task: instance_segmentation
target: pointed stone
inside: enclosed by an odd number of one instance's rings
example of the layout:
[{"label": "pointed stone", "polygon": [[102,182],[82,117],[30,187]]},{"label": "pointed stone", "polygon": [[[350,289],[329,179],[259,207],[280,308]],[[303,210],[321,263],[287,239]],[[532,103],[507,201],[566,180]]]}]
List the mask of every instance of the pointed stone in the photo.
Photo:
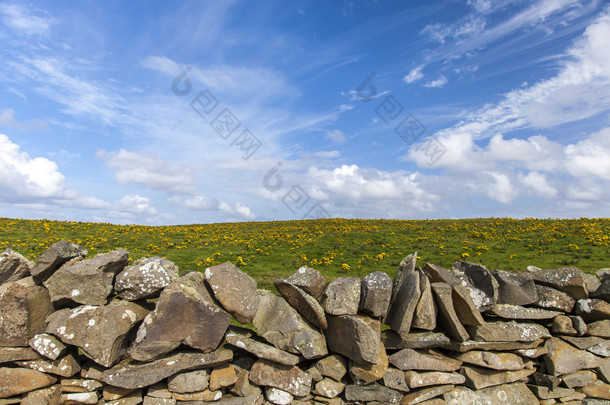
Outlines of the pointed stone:
[{"label": "pointed stone", "polygon": [[606,301],[610,301],[610,278],[607,279],[600,283],[600,285],[591,295],[592,299],[593,298],[601,299]]},{"label": "pointed stone", "polygon": [[557,269],[541,270],[530,273],[534,281],[538,284],[554,288],[566,293],[575,299],[583,299],[588,297],[584,274],[582,271],[574,267],[563,267]]},{"label": "pointed stone", "polygon": [[0,285],[2,284],[15,282],[26,277],[30,276],[30,271],[34,264],[20,254],[8,248],[0,254]]},{"label": "pointed stone", "polygon": [[610,303],[603,300],[597,299],[579,299],[575,308],[575,313],[587,322],[593,322],[597,321],[610,319]]},{"label": "pointed stone", "polygon": [[392,280],[388,274],[384,272],[373,272],[364,277],[361,283],[361,297],[359,307],[360,311],[374,317],[382,318],[386,316],[390,304],[392,289]]},{"label": "pointed stone", "polygon": [[325,290],[326,282],[325,278],[320,272],[312,268],[306,266],[302,266],[289,277],[285,281],[304,290],[308,294],[312,296],[316,299],[319,299]]},{"label": "pointed stone", "polygon": [[291,366],[292,365],[296,365],[299,361],[299,357],[282,350],[277,349],[273,346],[263,343],[254,340],[234,333],[228,333],[225,337],[227,343],[247,351],[259,358],[269,360],[277,363]]},{"label": "pointed stone", "polygon": [[401,370],[417,370],[440,371],[454,371],[459,370],[463,362],[445,356],[437,352],[429,350],[422,350],[404,349],[391,355],[389,358],[390,363]]},{"label": "pointed stone", "polygon": [[433,295],[429,278],[425,275],[421,269],[417,269],[419,276],[421,295],[415,310],[411,326],[413,328],[428,330],[433,330],[436,328],[437,320],[437,310]]},{"label": "pointed stone", "polygon": [[477,366],[502,371],[515,371],[523,369],[525,366],[520,356],[510,353],[501,353],[482,351],[468,351],[470,352],[463,353],[456,356],[456,359],[462,362]]},{"label": "pointed stone", "polygon": [[560,312],[534,308],[528,308],[516,305],[498,304],[488,312],[504,319],[523,320],[542,320],[551,319],[564,313]]},{"label": "pointed stone", "polygon": [[586,323],[582,318],[582,317],[574,315],[570,315],[568,316],[572,321],[572,325],[575,330],[576,330],[577,336],[583,336],[587,333],[588,327]]},{"label": "pointed stone", "polygon": [[408,334],[412,324],[413,315],[421,295],[420,284],[419,279],[420,275],[415,269],[417,257],[417,252],[404,258],[399,265],[398,270],[393,280],[392,295],[388,310],[384,322],[393,330],[399,334],[404,335]]},{"label": "pointed stone", "polygon": [[539,299],[535,304],[537,307],[553,310],[571,313],[574,307],[576,300],[566,293],[565,293],[554,288],[542,285],[536,285],[536,289]]},{"label": "pointed stone", "polygon": [[471,337],[475,340],[493,342],[528,342],[535,341],[542,338],[547,338],[551,336],[548,330],[543,325],[532,323],[502,322],[490,322],[480,326],[470,328]]},{"label": "pointed stone", "polygon": [[174,263],[166,259],[155,256],[138,260],[122,271],[116,277],[114,287],[119,297],[126,300],[133,301],[148,298],[157,297],[162,289],[178,278],[179,269]]},{"label": "pointed stone", "polygon": [[129,336],[136,324],[142,321],[149,311],[145,308],[135,303],[117,300],[106,306],[82,306],[71,309],[66,308],[52,314],[48,319],[47,333],[54,335],[66,344],[76,346],[83,351],[85,355],[97,363],[106,367],[110,367],[126,355]]},{"label": "pointed stone", "polygon": [[324,309],[322,307],[317,300],[300,288],[282,279],[275,279],[274,285],[283,298],[311,323],[317,327],[323,330],[328,326]]},{"label": "pointed stone", "polygon": [[532,304],[539,300],[538,295],[534,281],[529,273],[522,273],[518,274],[505,271],[498,270],[496,271],[492,271],[492,274],[498,283],[498,297],[497,304],[520,305],[520,306]]},{"label": "pointed stone", "polygon": [[466,385],[470,388],[479,390],[487,387],[515,382],[527,377],[535,372],[535,369],[524,369],[516,371],[499,371],[485,368],[470,366],[462,367],[461,372],[466,378]]},{"label": "pointed stone", "polygon": [[37,389],[49,386],[55,383],[57,379],[39,371],[25,368],[14,368],[2,367],[0,370],[0,398],[6,398],[36,390]]},{"label": "pointed stone", "polygon": [[[328,316],[328,327],[326,333],[328,348],[333,352],[344,356],[359,364],[372,363],[376,362],[379,354],[378,349],[381,341],[380,336],[380,323],[371,318],[361,316],[341,315],[341,316]],[[348,335],[351,339],[345,339]]]},{"label": "pointed stone", "polygon": [[255,384],[261,386],[267,386],[277,388],[288,392],[293,395],[300,396],[305,396],[309,394],[312,387],[312,377],[295,366],[286,366],[264,360],[259,360],[253,366],[250,372],[250,381]]},{"label": "pointed stone", "polygon": [[493,308],[496,304],[498,297],[498,292],[499,286],[497,281],[486,267],[480,264],[460,261],[453,264],[453,270],[463,273],[469,282],[461,284],[467,288],[474,303],[479,311],[485,311]]},{"label": "pointed stone", "polygon": [[568,316],[564,315],[559,315],[553,318],[552,329],[552,333],[555,335],[560,335],[575,336],[577,333],[576,329],[574,329],[572,321]]},{"label": "pointed stone", "polygon": [[88,252],[82,246],[63,240],[49,247],[40,257],[30,272],[32,276],[36,277],[39,281],[44,281],[59,268],[64,264],[73,259],[78,258],[84,258]]},{"label": "pointed stone", "polygon": [[458,284],[453,286],[452,298],[454,307],[457,315],[460,321],[463,325],[476,326],[483,325],[485,322],[478,308],[475,304],[471,297],[468,289],[460,284]]},{"label": "pointed stone", "polygon": [[126,360],[103,372],[102,377],[103,381],[108,384],[113,386],[131,389],[146,387],[154,384],[178,373],[191,370],[208,368],[231,361],[233,358],[233,352],[225,349],[220,349],[210,353],[192,352],[176,352],[163,358],[146,363],[142,363]]},{"label": "pointed stone", "polygon": [[112,252],[97,255],[91,259],[78,261],[72,264],[68,263],[57,270],[44,281],[53,302],[63,305],[73,302],[86,305],[103,305],[107,303],[108,296],[112,293],[114,278],[128,263],[129,253],[121,248]]},{"label": "pointed stone", "polygon": [[580,370],[596,368],[600,366],[602,362],[600,358],[586,351],[579,350],[560,339],[556,338],[551,338],[546,341],[545,346],[548,350],[548,354],[544,356],[545,365],[549,373],[555,376],[559,376],[565,374],[570,374]]},{"label": "pointed stone", "polygon": [[436,332],[410,332],[407,336],[402,336],[390,330],[384,330],[381,334],[382,341],[387,349],[419,349],[442,348],[448,348],[451,342],[449,338],[444,333]]},{"label": "pointed stone", "polygon": [[329,283],[321,298],[321,303],[326,313],[333,315],[356,315],[360,301],[361,285],[361,280],[356,277],[340,277]]},{"label": "pointed stone", "polygon": [[427,372],[405,371],[405,379],[410,389],[412,389],[429,386],[444,385],[456,385],[463,384],[466,380],[463,375],[456,373],[434,371],[432,372]]},{"label": "pointed stone", "polygon": [[252,321],[257,310],[259,302],[259,298],[257,294],[257,284],[254,279],[230,263],[224,263],[222,264],[210,267],[205,270],[205,278],[215,297],[226,311],[233,315],[238,322],[244,324]]},{"label": "pointed stone", "polygon": [[452,339],[459,342],[463,342],[467,340],[469,336],[466,330],[459,320],[453,305],[452,292],[453,291],[452,287],[445,283],[435,282],[431,284],[432,291],[433,291],[438,311],[438,317],[437,321],[439,325],[447,334]]},{"label": "pointed stone", "polygon": [[307,359],[318,358],[327,355],[326,341],[325,337],[303,318],[285,299],[265,290],[259,290],[260,300],[258,310],[253,320],[254,325],[261,336],[277,348],[295,354],[301,354]]},{"label": "pointed stone", "polygon": [[33,286],[29,287],[23,286],[17,283],[12,283],[7,286],[6,291],[0,297],[0,340],[0,346],[27,346],[30,339],[37,334],[44,332],[46,317],[51,314],[54,310],[47,290],[41,286]]},{"label": "pointed stone", "polygon": [[423,272],[427,275],[432,283],[441,282],[452,286],[457,284],[461,284],[460,279],[450,271],[440,266],[430,263],[426,263],[423,268]]}]

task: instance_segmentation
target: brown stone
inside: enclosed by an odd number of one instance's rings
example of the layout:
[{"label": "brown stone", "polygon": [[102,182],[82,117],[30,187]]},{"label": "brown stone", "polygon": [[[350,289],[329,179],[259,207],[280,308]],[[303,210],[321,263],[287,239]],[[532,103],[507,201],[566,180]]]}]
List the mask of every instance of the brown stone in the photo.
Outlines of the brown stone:
[{"label": "brown stone", "polygon": [[601,363],[601,359],[594,355],[583,350],[579,350],[560,339],[556,338],[551,338],[546,341],[545,346],[548,350],[548,354],[544,356],[545,364],[549,373],[555,376],[566,374],[570,374],[583,369],[589,369],[598,367]]},{"label": "brown stone", "polygon": [[430,281],[420,268],[416,269],[419,274],[420,288],[421,293],[419,301],[415,309],[411,326],[413,328],[428,330],[433,330],[436,328],[437,320],[437,310],[432,291]]},{"label": "brown stone", "polygon": [[606,320],[610,319],[610,303],[603,300],[597,299],[581,299],[580,301],[579,299],[575,308],[575,313],[587,322],[593,322],[602,320]]},{"label": "brown stone", "polygon": [[312,387],[312,378],[305,372],[294,366],[286,366],[264,360],[259,360],[253,366],[250,372],[250,381],[255,384],[261,386],[268,386],[280,389],[288,392],[293,395],[300,396],[304,396],[309,394]]},{"label": "brown stone", "polygon": [[39,371],[25,368],[14,368],[2,367],[0,370],[0,398],[8,398],[12,396],[32,391],[49,386],[55,383],[57,379]]},{"label": "brown stone", "polygon": [[316,395],[320,395],[327,398],[334,398],[341,394],[345,388],[345,384],[342,383],[329,378],[325,378],[315,384],[315,389],[311,392]]},{"label": "brown stone", "polygon": [[44,281],[54,272],[64,264],[73,259],[78,258],[84,258],[88,252],[81,246],[64,240],[50,246],[40,257],[30,272],[32,276],[36,277],[39,281]]},{"label": "brown stone", "polygon": [[33,286],[29,287],[23,286],[17,283],[8,284],[7,290],[0,297],[0,336],[0,346],[28,346],[28,342],[34,335],[44,332],[46,326],[44,322],[47,316],[53,312],[53,307],[47,290],[41,286]]},{"label": "brown stone", "polygon": [[286,281],[304,290],[308,294],[317,299],[321,296],[325,289],[326,281],[323,275],[318,271],[312,268],[306,266],[302,266],[286,279]]},{"label": "brown stone", "polygon": [[574,336],[578,333],[576,329],[574,329],[572,319],[565,315],[559,315],[553,318],[552,330],[553,335],[561,335]]},{"label": "brown stone", "polygon": [[403,371],[389,367],[383,377],[383,385],[390,388],[401,391],[405,392],[409,392],[410,390],[405,380]]},{"label": "brown stone", "polygon": [[527,387],[524,383],[520,383],[505,384],[493,386],[474,391],[464,387],[457,387],[443,395],[447,405],[479,404],[484,405],[539,405],[539,401],[535,396]]},{"label": "brown stone", "polygon": [[551,388],[544,386],[532,385],[528,385],[529,389],[540,399],[557,399],[569,396],[574,394],[576,390],[569,388],[565,388],[559,387]]},{"label": "brown stone", "polygon": [[8,248],[0,254],[0,285],[2,284],[15,282],[30,275],[30,270],[33,266],[33,263],[18,253]]},{"label": "brown stone", "polygon": [[361,385],[364,384],[370,384],[382,378],[385,374],[388,368],[389,363],[387,354],[383,343],[379,342],[379,352],[377,361],[372,364],[368,363],[362,364],[358,364],[354,362],[350,363],[349,371],[351,379],[356,383]]},{"label": "brown stone", "polygon": [[405,379],[410,389],[412,389],[429,386],[442,385],[462,384],[466,381],[463,375],[456,373],[434,371],[430,372],[427,372],[405,371]]},{"label": "brown stone", "polygon": [[579,391],[587,395],[587,397],[610,400],[610,385],[605,383],[600,380],[598,380],[590,384],[579,389]]},{"label": "brown stone", "polygon": [[60,385],[54,385],[49,387],[29,392],[23,396],[20,402],[23,405],[62,405],[62,400],[61,393],[62,393]]},{"label": "brown stone", "polygon": [[40,358],[39,354],[30,348],[28,347],[0,347],[0,364],[5,363],[23,360],[34,360]]},{"label": "brown stone", "polygon": [[319,360],[315,365],[315,367],[319,372],[322,376],[326,376],[332,378],[337,381],[340,381],[347,372],[347,360],[342,356],[335,354],[331,355]]},{"label": "brown stone", "polygon": [[550,337],[549,331],[543,326],[538,324],[532,323],[502,322],[490,322],[480,326],[470,328],[470,334],[474,340],[493,342],[527,342]]},{"label": "brown stone", "polygon": [[402,395],[400,392],[387,387],[376,384],[364,385],[366,386],[354,385],[346,385],[344,393],[346,400],[352,402],[356,401],[367,402],[372,402],[376,401],[380,403],[389,404],[396,404],[400,402]]},{"label": "brown stone", "polygon": [[403,349],[407,348],[416,349],[443,348],[449,347],[450,343],[450,339],[442,333],[438,332],[421,332],[411,331],[407,336],[402,336],[390,330],[384,330],[381,334],[382,341],[387,349]]},{"label": "brown stone", "polygon": [[588,335],[606,338],[610,338],[610,320],[602,320],[588,324],[587,333]]},{"label": "brown stone", "polygon": [[543,343],[542,339],[529,342],[514,342],[474,341],[470,340],[463,342],[451,342],[447,349],[458,352],[466,352],[472,350],[497,351],[523,350],[536,348]]},{"label": "brown stone", "polygon": [[296,365],[299,361],[299,357],[282,350],[277,349],[273,346],[263,343],[254,340],[238,334],[232,333],[228,333],[225,337],[227,343],[247,351],[255,355],[256,357],[268,360],[285,365]]},{"label": "brown stone", "polygon": [[520,356],[510,353],[499,353],[483,351],[477,351],[473,350],[468,352],[457,355],[456,359],[462,362],[481,367],[504,371],[515,371],[523,369],[525,366]]},{"label": "brown stone", "polygon": [[571,388],[577,388],[585,386],[590,384],[597,380],[597,376],[594,371],[588,370],[582,370],[574,373],[568,374],[562,376],[562,380],[566,387]]},{"label": "brown stone", "polygon": [[[188,393],[206,390],[210,384],[210,371],[207,369],[198,370],[188,371],[176,374],[168,378],[167,386],[168,390],[174,393]],[[218,376],[220,375],[216,374],[217,384],[219,381]]]},{"label": "brown stone", "polygon": [[537,370],[533,369],[526,369],[515,371],[498,371],[485,368],[470,366],[463,366],[461,372],[466,378],[466,385],[470,388],[479,390],[480,389],[496,385],[506,384],[518,381],[532,374]]},{"label": "brown stone", "polygon": [[75,375],[80,372],[80,366],[75,356],[71,354],[69,354],[56,360],[42,359],[16,362],[17,365],[47,373],[58,375],[64,377],[70,377]]},{"label": "brown stone", "polygon": [[233,365],[225,364],[220,366],[215,367],[210,374],[209,385],[210,390],[214,391],[219,390],[232,385],[237,381],[237,375]]},{"label": "brown stone", "polygon": [[600,343],[604,341],[604,339],[597,337],[592,336],[588,337],[578,337],[562,336],[561,338],[579,349],[585,350]]},{"label": "brown stone", "polygon": [[462,362],[445,356],[437,352],[430,350],[422,350],[404,349],[391,355],[389,358],[390,363],[401,370],[419,370],[442,371],[455,371],[461,368]]},{"label": "brown stone", "polygon": [[542,285],[536,285],[536,290],[539,298],[535,305],[542,308],[570,313],[575,305],[576,300],[567,294],[554,288]]},{"label": "brown stone", "polygon": [[29,341],[30,346],[34,349],[41,355],[49,359],[54,360],[65,354],[67,350],[67,346],[54,336],[45,333],[36,335]]}]

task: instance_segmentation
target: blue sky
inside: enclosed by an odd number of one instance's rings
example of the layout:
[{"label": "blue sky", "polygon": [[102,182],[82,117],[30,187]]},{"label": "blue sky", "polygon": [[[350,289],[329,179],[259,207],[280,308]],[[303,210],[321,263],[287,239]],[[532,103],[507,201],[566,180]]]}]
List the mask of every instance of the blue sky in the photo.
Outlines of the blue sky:
[{"label": "blue sky", "polygon": [[540,1],[483,0],[411,1],[162,1],[0,2],[0,216],[123,223],[161,224],[338,217],[356,218],[569,217],[610,216],[610,7],[603,1],[544,0]]}]

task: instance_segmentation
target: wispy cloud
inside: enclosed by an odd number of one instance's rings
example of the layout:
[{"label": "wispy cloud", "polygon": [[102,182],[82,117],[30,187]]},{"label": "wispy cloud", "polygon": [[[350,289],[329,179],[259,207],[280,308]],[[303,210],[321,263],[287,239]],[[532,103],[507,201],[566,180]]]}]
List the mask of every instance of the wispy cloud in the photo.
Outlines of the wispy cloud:
[{"label": "wispy cloud", "polygon": [[8,4],[0,4],[0,13],[2,22],[14,30],[24,35],[29,36],[48,35],[54,20],[50,17],[38,11],[31,8],[27,10],[17,4]]},{"label": "wispy cloud", "polygon": [[403,77],[403,81],[407,83],[412,83],[417,81],[423,78],[424,76],[422,72],[424,65],[420,65],[415,68],[411,69],[407,75]]},{"label": "wispy cloud", "polygon": [[448,83],[448,79],[443,75],[440,75],[437,79],[430,81],[426,82],[424,85],[425,87],[436,88],[440,88],[444,86],[444,85]]}]

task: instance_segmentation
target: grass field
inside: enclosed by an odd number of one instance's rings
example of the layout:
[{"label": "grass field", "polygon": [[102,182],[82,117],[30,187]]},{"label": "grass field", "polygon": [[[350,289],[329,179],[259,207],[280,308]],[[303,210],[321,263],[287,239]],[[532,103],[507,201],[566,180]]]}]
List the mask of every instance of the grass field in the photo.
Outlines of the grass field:
[{"label": "grass field", "polygon": [[128,250],[133,261],[145,256],[163,256],[175,262],[183,272],[189,270],[203,270],[208,266],[228,261],[232,262],[257,280],[261,288],[271,289],[273,279],[287,276],[301,265],[308,265],[322,272],[329,281],[339,276],[363,276],[374,271],[384,271],[394,276],[398,263],[406,255],[417,250],[420,264],[430,262],[449,268],[456,259],[482,263],[491,270],[497,269],[522,271],[530,264],[546,269],[573,265],[589,273],[610,266],[610,219],[583,218],[572,220],[492,218],[486,219],[437,220],[379,220],[333,219],[306,221],[255,222],[155,227],[134,225],[125,226],[102,223],[67,222],[0,218],[0,249],[11,248],[34,261],[50,245],[63,239],[78,243],[88,249],[90,255],[106,252],[121,247]]}]

